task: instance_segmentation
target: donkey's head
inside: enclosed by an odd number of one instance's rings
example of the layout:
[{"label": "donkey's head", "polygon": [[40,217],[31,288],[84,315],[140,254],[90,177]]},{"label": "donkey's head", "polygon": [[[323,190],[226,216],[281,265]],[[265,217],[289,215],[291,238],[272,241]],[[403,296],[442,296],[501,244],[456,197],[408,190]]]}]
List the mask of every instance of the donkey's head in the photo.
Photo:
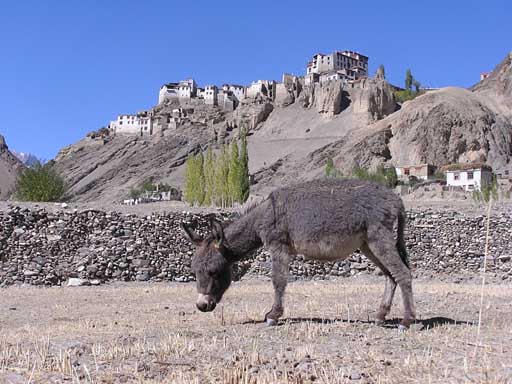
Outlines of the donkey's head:
[{"label": "donkey's head", "polygon": [[226,248],[223,229],[220,223],[212,219],[210,222],[210,233],[204,238],[199,235],[186,223],[182,223],[182,227],[190,241],[196,246],[196,251],[192,258],[192,269],[196,276],[198,296],[196,305],[199,310],[205,312],[213,311],[216,306],[221,300],[223,295],[230,285],[231,281],[231,264],[229,255],[230,251]]}]

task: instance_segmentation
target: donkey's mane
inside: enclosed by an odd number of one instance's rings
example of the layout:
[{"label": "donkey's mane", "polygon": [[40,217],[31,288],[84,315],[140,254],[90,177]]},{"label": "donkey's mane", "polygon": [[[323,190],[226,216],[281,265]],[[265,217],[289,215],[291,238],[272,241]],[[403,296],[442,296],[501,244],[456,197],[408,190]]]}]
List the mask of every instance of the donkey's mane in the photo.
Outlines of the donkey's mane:
[{"label": "donkey's mane", "polygon": [[237,207],[236,206],[235,212],[240,216],[244,215],[252,211],[253,210],[268,198],[267,196],[251,195],[249,197],[247,201]]}]

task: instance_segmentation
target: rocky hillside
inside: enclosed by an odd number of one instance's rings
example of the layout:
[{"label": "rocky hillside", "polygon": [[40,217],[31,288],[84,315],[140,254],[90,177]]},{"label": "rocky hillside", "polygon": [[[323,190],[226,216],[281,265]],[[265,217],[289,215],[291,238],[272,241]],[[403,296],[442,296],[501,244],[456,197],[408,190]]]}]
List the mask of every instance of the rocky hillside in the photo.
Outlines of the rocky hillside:
[{"label": "rocky hillside", "polygon": [[[261,98],[246,101],[233,112],[223,111],[215,107],[183,106],[193,111],[186,124],[157,137],[128,137],[88,138],[62,150],[56,159],[56,167],[64,176],[70,188],[67,198],[78,201],[90,201],[98,199],[117,201],[127,197],[130,189],[148,178],[180,186],[183,180],[183,164],[188,154],[231,139],[241,125],[250,128],[249,146],[250,170],[254,177],[253,191],[263,193],[285,183],[316,177],[322,173],[327,156],[333,157],[336,165],[346,171],[355,166],[373,167],[381,163],[397,165],[427,162],[438,166],[454,162],[485,162],[496,168],[509,163],[512,153],[512,126],[510,108],[512,97],[512,74],[511,55],[505,59],[488,78],[471,89],[447,88],[427,93],[401,105],[395,103],[391,86],[380,76],[361,80],[348,85],[335,81],[320,85],[299,87],[273,100]],[[158,114],[169,113],[176,105],[160,105],[153,110]]]},{"label": "rocky hillside", "polygon": [[512,51],[505,58],[494,70],[488,77],[473,87],[472,90],[477,94],[484,97],[491,106],[505,114],[512,115]]},{"label": "rocky hillside", "polygon": [[15,185],[16,178],[19,172],[23,168],[23,164],[10,152],[8,147],[3,136],[0,134],[0,200],[3,200],[9,197],[13,190]]}]

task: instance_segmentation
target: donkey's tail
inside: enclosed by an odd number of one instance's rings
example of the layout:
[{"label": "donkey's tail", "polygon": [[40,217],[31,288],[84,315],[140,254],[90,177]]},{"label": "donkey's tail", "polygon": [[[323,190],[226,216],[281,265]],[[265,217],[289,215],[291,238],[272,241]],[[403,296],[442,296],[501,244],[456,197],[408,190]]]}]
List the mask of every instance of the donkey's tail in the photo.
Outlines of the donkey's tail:
[{"label": "donkey's tail", "polygon": [[405,243],[404,234],[406,216],[405,209],[403,205],[401,205],[398,214],[397,242],[396,245],[399,254],[402,260],[407,267],[410,268],[408,256]]}]

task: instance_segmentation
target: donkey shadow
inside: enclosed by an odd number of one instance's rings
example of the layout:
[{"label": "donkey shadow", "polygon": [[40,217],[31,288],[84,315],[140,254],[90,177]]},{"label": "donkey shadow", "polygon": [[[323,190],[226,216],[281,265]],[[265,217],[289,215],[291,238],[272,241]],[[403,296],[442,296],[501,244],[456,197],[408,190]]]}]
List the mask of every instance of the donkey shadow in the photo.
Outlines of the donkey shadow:
[{"label": "donkey shadow", "polygon": [[[295,318],[290,318],[279,320],[277,326],[282,326],[288,324],[308,323],[327,324],[343,323],[350,324],[370,324],[374,325],[376,321],[366,320],[347,319],[337,318],[332,319],[313,317],[299,317]],[[446,325],[453,325],[458,326],[465,325],[474,326],[474,322],[456,320],[446,317],[439,316],[423,319],[417,319],[414,324],[421,325],[415,329],[423,331]],[[401,319],[397,318],[393,318],[385,321],[385,323],[378,326],[385,328],[397,328],[400,323]],[[249,320],[242,323],[242,325],[249,324],[260,324],[266,322],[263,320]]]}]

